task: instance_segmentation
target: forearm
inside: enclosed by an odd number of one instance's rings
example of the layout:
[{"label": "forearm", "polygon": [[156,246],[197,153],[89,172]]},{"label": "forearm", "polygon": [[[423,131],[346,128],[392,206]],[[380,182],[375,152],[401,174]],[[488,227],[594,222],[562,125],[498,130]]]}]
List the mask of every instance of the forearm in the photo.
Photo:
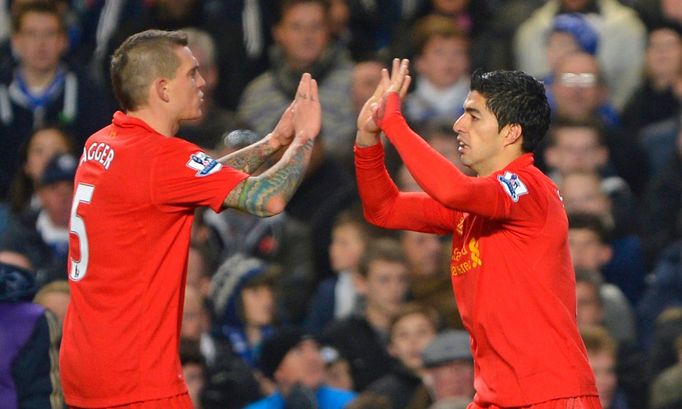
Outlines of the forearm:
[{"label": "forearm", "polygon": [[383,145],[379,143],[368,147],[355,146],[355,163],[358,188],[363,206],[364,214],[368,222],[383,228],[420,231],[441,234],[449,232],[447,226],[440,225],[439,220],[435,216],[437,203],[423,193],[401,193],[390,177],[384,165]]},{"label": "forearm", "polygon": [[279,161],[265,172],[257,177],[251,177],[245,180],[232,190],[225,201],[225,206],[237,208],[258,216],[271,216],[282,212],[302,180],[306,168],[309,163],[313,146],[313,140],[309,138],[296,140],[292,143]]},{"label": "forearm", "polygon": [[229,154],[219,159],[222,164],[249,174],[253,173],[267,161],[267,159],[280,149],[280,146],[276,144],[270,134],[260,141]]}]

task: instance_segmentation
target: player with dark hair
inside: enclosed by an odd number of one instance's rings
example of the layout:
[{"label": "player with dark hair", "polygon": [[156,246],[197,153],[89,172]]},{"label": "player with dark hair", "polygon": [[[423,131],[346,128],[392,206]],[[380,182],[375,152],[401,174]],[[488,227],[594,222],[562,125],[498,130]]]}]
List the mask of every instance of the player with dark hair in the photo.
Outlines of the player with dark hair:
[{"label": "player with dark hair", "polygon": [[[217,211],[232,207],[260,216],[274,215],[282,211],[303,177],[322,119],[316,83],[309,74],[303,74],[293,103],[286,109],[274,130],[260,141],[216,161],[195,145],[174,136],[182,121],[200,118],[204,82],[183,32],[150,30],[130,36],[112,56],[112,81],[115,93],[124,111],[115,113],[111,124],[92,135],[86,142],[77,172],[70,222],[71,236],[68,273],[72,297],[65,321],[60,361],[61,375],[66,401],[72,407],[192,408],[182,374],[178,351],[190,234],[195,207],[207,206]],[[282,150],[283,154],[279,161],[259,176],[248,176],[275,153]]]},{"label": "player with dark hair", "polygon": [[[355,151],[357,178],[366,217],[372,223],[382,227],[452,235],[451,278],[463,323],[471,335],[475,367],[475,398],[469,408],[531,407],[536,408],[599,408],[599,400],[583,343],[577,330],[575,280],[567,243],[567,218],[556,186],[533,165],[532,151],[547,131],[551,115],[542,84],[526,74],[516,71],[477,72],[472,76],[471,89],[464,104],[464,114],[454,123],[453,130],[458,134],[460,161],[477,173],[476,177],[466,176],[409,128],[401,112],[400,103],[409,86],[408,61],[395,59],[390,77],[385,69],[380,84],[359,115]],[[380,130],[385,133],[424,192],[400,193],[385,169]]]}]

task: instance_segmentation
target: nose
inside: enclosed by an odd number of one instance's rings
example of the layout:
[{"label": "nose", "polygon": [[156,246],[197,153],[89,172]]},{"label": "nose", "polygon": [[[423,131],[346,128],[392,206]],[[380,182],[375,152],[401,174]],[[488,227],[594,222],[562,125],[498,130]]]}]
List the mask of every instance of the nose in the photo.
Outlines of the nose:
[{"label": "nose", "polygon": [[206,81],[199,71],[198,73],[197,71],[197,81],[196,83],[198,88],[202,88],[205,86],[206,82]]},{"label": "nose", "polygon": [[461,115],[454,123],[452,128],[455,133],[457,134],[461,133],[465,131],[465,115]]}]

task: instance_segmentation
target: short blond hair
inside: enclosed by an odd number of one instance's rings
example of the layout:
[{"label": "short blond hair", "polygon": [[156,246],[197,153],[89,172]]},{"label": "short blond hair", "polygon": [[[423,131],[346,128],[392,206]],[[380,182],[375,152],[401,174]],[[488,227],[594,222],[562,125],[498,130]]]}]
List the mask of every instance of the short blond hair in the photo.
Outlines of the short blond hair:
[{"label": "short blond hair", "polygon": [[40,288],[34,297],[33,302],[42,305],[46,296],[51,293],[62,293],[70,296],[70,290],[67,280],[57,280],[49,283]]}]

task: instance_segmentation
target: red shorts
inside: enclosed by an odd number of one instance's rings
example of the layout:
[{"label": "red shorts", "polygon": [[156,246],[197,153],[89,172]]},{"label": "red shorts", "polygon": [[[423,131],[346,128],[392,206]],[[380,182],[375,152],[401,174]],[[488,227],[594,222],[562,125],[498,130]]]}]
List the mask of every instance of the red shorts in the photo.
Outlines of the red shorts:
[{"label": "red shorts", "polygon": [[[516,407],[519,409],[595,409],[602,409],[598,396],[582,396],[578,397],[564,398],[547,401],[532,405],[520,407]],[[473,402],[467,406],[467,409],[504,409],[495,405],[481,406]]]},{"label": "red shorts", "polygon": [[[166,398],[131,403],[103,408],[96,408],[99,409],[193,409],[194,407],[187,392],[182,394]],[[85,409],[87,408],[72,406],[67,406],[71,409]]]}]

